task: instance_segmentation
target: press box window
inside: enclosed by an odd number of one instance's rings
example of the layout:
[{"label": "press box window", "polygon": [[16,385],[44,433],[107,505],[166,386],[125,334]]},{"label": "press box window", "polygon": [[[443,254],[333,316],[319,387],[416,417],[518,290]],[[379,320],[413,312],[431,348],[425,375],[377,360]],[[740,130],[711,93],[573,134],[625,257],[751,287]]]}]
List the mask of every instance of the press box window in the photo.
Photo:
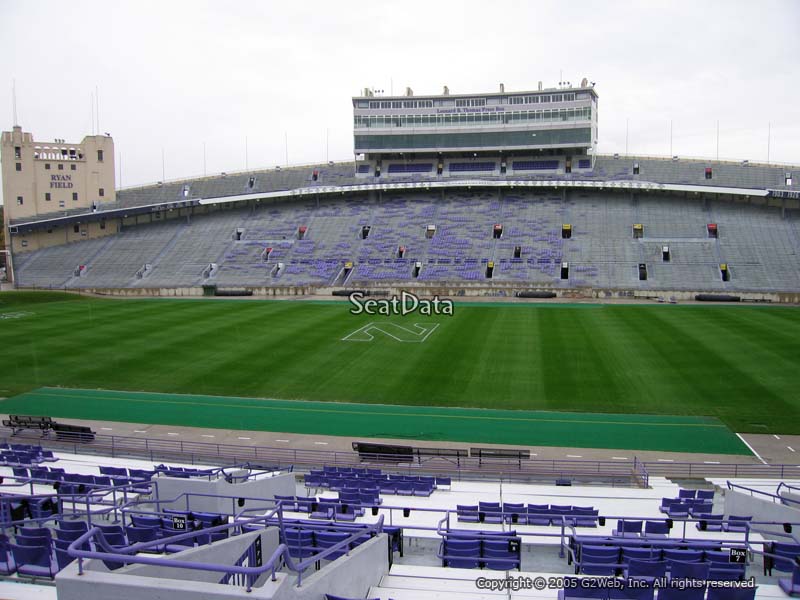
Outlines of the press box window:
[{"label": "press box window", "polygon": [[99,162],[103,162],[104,156],[103,150],[97,150],[97,161]]},{"label": "press box window", "polygon": [[21,147],[14,146],[14,155],[17,160],[21,159]]}]

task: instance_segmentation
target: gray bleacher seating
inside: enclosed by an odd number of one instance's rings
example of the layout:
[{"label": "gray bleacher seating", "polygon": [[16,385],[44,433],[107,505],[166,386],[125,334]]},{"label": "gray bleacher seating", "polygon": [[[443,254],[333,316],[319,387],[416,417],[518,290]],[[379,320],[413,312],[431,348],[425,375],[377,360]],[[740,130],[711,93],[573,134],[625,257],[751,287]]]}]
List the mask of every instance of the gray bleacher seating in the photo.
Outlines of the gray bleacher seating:
[{"label": "gray bleacher seating", "polygon": [[[795,217],[783,218],[778,208],[712,201],[708,202],[667,195],[652,196],[603,191],[570,190],[564,197],[547,191],[513,189],[503,194],[491,190],[449,191],[444,196],[417,190],[387,194],[379,201],[347,196],[334,199],[277,201],[250,209],[225,207],[184,219],[127,227],[114,236],[47,248],[16,256],[18,283],[23,286],[49,286],[73,288],[142,288],[187,287],[204,285],[255,287],[327,285],[363,286],[414,280],[414,265],[421,262],[418,282],[485,283],[488,261],[495,262],[491,282],[516,286],[720,292],[751,291],[790,291],[800,288],[800,236]],[[706,224],[717,223],[720,233],[718,240],[707,237]],[[561,227],[566,222],[574,227],[571,239],[562,239]],[[644,237],[633,240],[632,224],[644,225]],[[723,281],[719,269],[721,263],[729,265],[731,281]],[[648,280],[639,281],[638,264],[647,264]],[[561,281],[560,270],[563,262],[569,263],[569,278]],[[503,224],[503,235],[497,239],[492,236],[494,224]],[[670,249],[670,262],[662,261],[661,250],[666,244]],[[435,224],[436,234],[427,239],[424,228]],[[298,227],[308,227],[303,239],[298,239]],[[360,235],[364,226],[371,226],[366,240]],[[343,266],[351,260],[355,266],[346,274]],[[144,276],[139,276],[144,264],[151,265]],[[79,276],[74,273],[81,264],[86,268]],[[220,185],[237,187],[227,178]],[[405,246],[404,256],[398,256],[398,247]],[[233,233],[242,229],[240,240]]]}]

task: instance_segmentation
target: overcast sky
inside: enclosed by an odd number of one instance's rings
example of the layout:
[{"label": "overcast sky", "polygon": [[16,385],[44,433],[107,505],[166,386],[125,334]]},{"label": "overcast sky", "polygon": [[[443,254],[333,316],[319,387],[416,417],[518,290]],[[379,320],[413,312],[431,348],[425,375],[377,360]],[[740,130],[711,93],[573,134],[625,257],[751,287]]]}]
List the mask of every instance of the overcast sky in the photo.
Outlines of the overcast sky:
[{"label": "overcast sky", "polygon": [[293,164],[352,159],[352,97],[365,87],[400,93],[409,85],[417,94],[439,93],[445,83],[453,93],[496,91],[501,81],[509,92],[556,86],[560,77],[577,85],[584,76],[595,82],[599,100],[599,151],[624,153],[627,145],[631,153],[668,155],[670,148],[670,123],[672,119],[674,155],[716,157],[719,120],[719,157],[766,161],[769,122],[771,126],[770,161],[800,163],[800,1],[582,1],[369,1],[149,2],[0,0],[0,124],[5,131],[12,126],[12,82],[15,78],[19,124],[39,142],[60,138],[75,142],[93,131],[91,93],[98,88],[100,132],[111,132],[122,161],[122,186],[160,181],[164,148],[166,179],[203,175],[203,143],[208,173],[245,169],[246,152],[249,168],[271,167],[288,161]]}]

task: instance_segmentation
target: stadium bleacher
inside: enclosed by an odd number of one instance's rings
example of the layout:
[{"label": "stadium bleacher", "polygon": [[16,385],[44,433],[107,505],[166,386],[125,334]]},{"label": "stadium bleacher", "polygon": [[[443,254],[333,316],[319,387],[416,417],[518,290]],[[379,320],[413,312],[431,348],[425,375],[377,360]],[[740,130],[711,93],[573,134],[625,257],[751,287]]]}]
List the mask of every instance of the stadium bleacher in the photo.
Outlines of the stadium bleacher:
[{"label": "stadium bleacher", "polygon": [[[786,523],[800,524],[800,516],[774,518],[787,507],[775,503],[776,480],[705,481],[699,488],[683,488],[661,477],[651,477],[648,488],[503,483],[489,479],[450,481],[431,494],[407,495],[397,487],[383,491],[379,482],[405,483],[408,477],[387,467],[333,467],[325,465],[301,474],[242,469],[236,482],[224,479],[234,471],[206,465],[154,464],[143,461],[57,452],[52,457],[57,468],[0,466],[2,507],[25,506],[26,510],[4,510],[0,555],[0,569],[8,581],[56,581],[56,587],[31,586],[47,597],[74,598],[92,585],[100,595],[107,585],[124,585],[133,572],[144,595],[171,583],[171,566],[190,570],[192,577],[203,577],[220,598],[246,588],[269,598],[281,588],[302,596],[303,587],[315,580],[328,582],[313,592],[341,598],[458,598],[460,594],[484,593],[475,587],[476,578],[503,580],[510,572],[521,578],[549,577],[562,584],[518,597],[554,598],[571,594],[569,578],[612,577],[621,587],[631,580],[699,578],[708,581],[702,595],[711,599],[716,588],[755,592],[755,598],[777,598],[795,588],[800,544]],[[292,493],[276,493],[256,506],[247,486],[266,481]],[[671,518],[662,513],[667,499],[710,511]],[[777,489],[795,490],[800,481],[786,480]],[[760,518],[738,512],[745,501]],[[50,498],[48,510],[33,509],[34,503]],[[65,483],[82,481],[85,488],[64,490]],[[51,474],[61,478],[61,489],[53,491]],[[209,493],[223,479],[227,492]],[[719,530],[712,525],[711,511],[719,515]],[[191,563],[191,556],[204,557],[197,566]],[[436,485],[436,478],[414,480]],[[325,487],[322,497],[312,492]]]},{"label": "stadium bleacher", "polygon": [[[800,266],[795,259],[800,247],[795,221],[782,218],[780,209],[712,201],[704,204],[677,196],[637,197],[611,192],[571,192],[562,197],[551,193],[513,190],[502,196],[490,191],[450,192],[442,198],[420,192],[394,193],[378,201],[355,197],[314,202],[277,202],[252,211],[239,209],[219,210],[184,221],[128,227],[115,236],[43,249],[17,257],[17,277],[20,286],[83,288],[140,288],[189,287],[203,285],[268,287],[283,286],[375,285],[392,282],[486,283],[486,266],[490,260],[496,265],[490,282],[495,285],[646,290],[684,290],[696,292],[786,291],[800,288]],[[709,238],[705,226],[713,221],[722,233],[718,238]],[[633,239],[632,224],[644,224],[644,237]],[[562,239],[561,224],[572,223],[572,238]],[[496,223],[504,224],[502,236],[495,240],[490,232]],[[647,265],[647,281],[639,280],[638,264]],[[562,263],[570,264],[569,279],[560,279]],[[431,239],[425,237],[425,228],[433,223],[438,229]],[[729,281],[722,281],[720,264],[728,265]],[[344,278],[343,265],[351,260],[355,267]],[[308,228],[302,239],[296,239],[300,223]],[[369,224],[370,235],[363,240],[359,230]],[[670,261],[663,261],[662,247],[670,249]],[[80,276],[75,274],[76,265],[86,266]]]}]

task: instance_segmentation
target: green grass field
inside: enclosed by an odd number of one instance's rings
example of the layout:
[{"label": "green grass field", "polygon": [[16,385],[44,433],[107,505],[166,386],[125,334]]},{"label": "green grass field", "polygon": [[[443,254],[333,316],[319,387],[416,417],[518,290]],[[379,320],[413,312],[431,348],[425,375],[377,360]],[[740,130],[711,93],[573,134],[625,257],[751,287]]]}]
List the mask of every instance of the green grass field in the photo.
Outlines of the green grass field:
[{"label": "green grass field", "polygon": [[[515,304],[507,305],[456,303],[454,317],[401,317],[351,316],[346,303],[324,302],[190,300],[116,300],[12,292],[0,294],[0,396],[10,396],[45,386],[56,386],[230,396],[430,406],[716,417],[737,432],[800,433],[800,312],[788,307]],[[390,334],[364,329],[370,322]]]}]

